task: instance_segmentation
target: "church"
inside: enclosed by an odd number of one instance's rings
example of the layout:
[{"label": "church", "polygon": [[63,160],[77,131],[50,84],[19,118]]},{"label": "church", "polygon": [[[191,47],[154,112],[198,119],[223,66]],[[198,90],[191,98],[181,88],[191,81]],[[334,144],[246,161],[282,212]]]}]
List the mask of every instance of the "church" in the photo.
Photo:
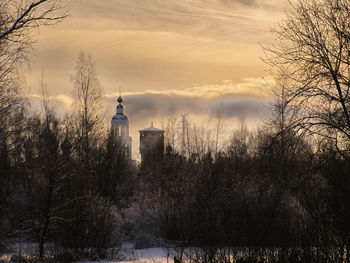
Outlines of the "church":
[{"label": "church", "polygon": [[116,114],[112,117],[111,124],[111,132],[113,139],[118,146],[118,147],[122,147],[122,150],[125,154],[128,159],[132,159],[132,140],[130,136],[129,135],[129,122],[127,117],[124,113],[124,108],[122,104],[123,101],[120,95],[118,99],[118,104],[116,108]]},{"label": "church", "polygon": [[[116,114],[112,117],[111,124],[111,134],[117,146],[121,148],[125,155],[130,161],[135,162],[132,158],[132,139],[129,134],[129,121],[127,117],[124,113],[123,99],[120,94],[117,101]],[[154,127],[152,122],[150,127],[145,129],[139,130],[140,136],[140,145],[141,163],[144,163],[146,161],[153,161],[158,160],[163,156],[164,152],[164,130]]]}]

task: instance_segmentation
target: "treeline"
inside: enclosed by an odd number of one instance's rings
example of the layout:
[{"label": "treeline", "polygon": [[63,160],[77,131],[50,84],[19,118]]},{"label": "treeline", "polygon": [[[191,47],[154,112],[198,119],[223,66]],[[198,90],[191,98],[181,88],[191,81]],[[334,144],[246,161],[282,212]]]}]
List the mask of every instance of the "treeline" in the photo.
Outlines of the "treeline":
[{"label": "treeline", "polygon": [[118,208],[125,207],[132,194],[135,177],[135,172],[113,141],[107,136],[99,138],[98,144],[89,147],[89,163],[83,157],[82,139],[75,133],[74,126],[56,119],[52,116],[45,119],[38,116],[28,117],[25,112],[13,112],[7,119],[2,121],[9,130],[1,130],[0,163],[1,222],[0,227],[2,246],[10,248],[5,238],[17,238],[21,241],[38,243],[37,249],[33,249],[32,253],[42,259],[54,251],[54,255],[69,254],[80,256],[95,256],[104,257],[108,256],[107,249],[119,245],[121,234],[120,235],[121,216]]},{"label": "treeline", "polygon": [[141,167],[140,179],[144,184],[154,210],[150,218],[156,214],[155,233],[159,233],[164,239],[173,241],[170,249],[179,258],[196,262],[256,262],[260,258],[266,258],[261,262],[341,262],[348,258],[346,249],[349,245],[348,233],[349,208],[349,182],[346,178],[350,175],[349,163],[332,150],[333,146],[330,142],[322,141],[309,143],[295,133],[286,133],[282,136],[276,129],[267,129],[252,133],[245,130],[236,131],[226,149],[216,154],[210,151],[191,155],[187,158],[174,152],[169,146],[163,160],[147,167]]},{"label": "treeline", "polygon": [[[39,26],[56,24],[67,16],[67,10],[60,0],[42,0],[38,1],[0,1],[0,182],[0,253],[6,252],[17,253],[11,260],[16,262],[53,260],[61,262],[70,262],[82,257],[99,258],[112,257],[116,252],[109,248],[117,247],[121,241],[121,220],[120,209],[126,206],[132,195],[136,171],[122,153],[103,126],[103,117],[98,110],[101,104],[102,90],[98,80],[94,62],[91,56],[81,53],[78,57],[75,72],[72,77],[73,87],[72,92],[74,100],[72,113],[60,119],[58,119],[43,76],[41,82],[41,113],[33,113],[23,93],[22,73],[25,66],[30,60],[30,53],[33,41],[30,34]],[[21,251],[17,251],[16,247],[22,247]]]},{"label": "treeline", "polygon": [[89,148],[89,162],[86,168],[81,138],[78,127],[69,121],[60,121],[52,115],[44,117],[34,116],[19,110],[5,120],[7,130],[2,130],[1,159],[1,235],[8,238],[1,241],[5,247],[11,242],[21,241],[38,243],[38,247],[30,252],[40,258],[54,257],[59,263],[63,259],[68,261],[84,257],[101,258],[119,256],[116,249],[124,240],[135,241],[137,248],[164,245],[179,258],[217,263],[219,256],[228,259],[267,257],[270,262],[282,262],[281,257],[295,258],[296,262],[328,262],[342,262],[348,246],[349,194],[349,163],[336,152],[331,142],[326,140],[308,141],[294,132],[281,130],[274,126],[255,132],[250,132],[244,128],[236,131],[223,149],[217,152],[208,147],[202,152],[197,151],[187,156],[180,154],[181,150],[167,146],[164,156],[154,162],[144,163],[136,170],[108,135],[100,136]]}]

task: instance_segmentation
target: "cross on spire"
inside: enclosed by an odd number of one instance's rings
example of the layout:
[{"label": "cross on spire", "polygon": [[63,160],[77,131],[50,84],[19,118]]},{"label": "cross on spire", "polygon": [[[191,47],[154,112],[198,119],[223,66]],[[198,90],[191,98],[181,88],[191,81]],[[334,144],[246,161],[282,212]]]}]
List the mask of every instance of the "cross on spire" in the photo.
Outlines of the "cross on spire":
[{"label": "cross on spire", "polygon": [[119,87],[119,97],[117,101],[118,101],[121,106],[122,101],[123,101],[121,97],[121,87]]}]

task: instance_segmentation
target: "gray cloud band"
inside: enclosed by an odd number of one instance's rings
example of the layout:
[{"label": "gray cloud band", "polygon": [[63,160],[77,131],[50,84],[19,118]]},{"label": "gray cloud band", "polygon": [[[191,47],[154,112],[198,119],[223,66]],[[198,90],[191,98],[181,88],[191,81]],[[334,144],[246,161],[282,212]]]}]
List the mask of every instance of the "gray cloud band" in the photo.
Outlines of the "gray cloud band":
[{"label": "gray cloud band", "polygon": [[[212,99],[206,99],[198,97],[189,97],[172,95],[154,94],[143,94],[141,95],[137,95],[125,96],[124,99],[127,113],[130,118],[136,122],[152,118],[165,118],[171,114],[189,114],[206,116],[210,118],[216,116],[219,108],[223,118],[232,118],[239,117],[243,115],[248,118],[263,119],[270,117],[270,108],[271,100],[265,98],[234,96],[223,96]],[[107,98],[106,102],[112,106],[116,104],[115,99]]]}]

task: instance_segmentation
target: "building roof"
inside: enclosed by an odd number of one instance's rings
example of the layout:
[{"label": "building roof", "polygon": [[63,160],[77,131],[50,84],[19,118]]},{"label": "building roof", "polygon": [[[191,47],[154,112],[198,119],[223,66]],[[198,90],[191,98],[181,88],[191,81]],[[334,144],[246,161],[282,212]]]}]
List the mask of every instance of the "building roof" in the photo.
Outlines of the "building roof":
[{"label": "building roof", "polygon": [[122,103],[123,101],[121,97],[121,94],[117,100],[119,104],[117,105],[116,109],[116,113],[112,118],[112,123],[113,121],[113,120],[117,121],[121,120],[119,121],[127,121],[128,119],[126,115],[124,115],[123,111],[123,107]]},{"label": "building roof", "polygon": [[146,128],[138,131],[143,132],[147,132],[151,131],[156,132],[164,132],[164,130],[156,128],[153,126],[153,122],[152,122],[150,127],[148,128]]},{"label": "building roof", "polygon": [[112,117],[112,120],[128,120],[127,116],[122,113],[121,114],[119,113],[115,115]]}]

